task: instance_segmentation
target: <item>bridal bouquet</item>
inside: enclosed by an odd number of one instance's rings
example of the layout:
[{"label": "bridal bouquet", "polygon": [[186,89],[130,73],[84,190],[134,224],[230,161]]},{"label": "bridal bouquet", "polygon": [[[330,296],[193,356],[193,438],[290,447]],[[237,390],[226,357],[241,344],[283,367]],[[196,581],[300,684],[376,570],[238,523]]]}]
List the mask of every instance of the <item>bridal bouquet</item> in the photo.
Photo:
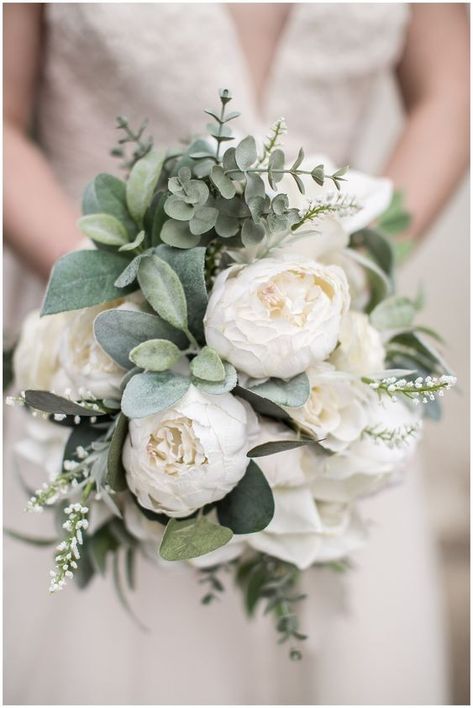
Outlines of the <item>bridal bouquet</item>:
[{"label": "bridal bouquet", "polygon": [[234,143],[230,124],[240,114],[229,111],[230,93],[222,89],[218,110],[209,110],[208,137],[195,139],[180,150],[158,150],[122,117],[117,122],[124,135],[114,153],[126,158],[127,180],[100,173],[85,190],[80,228],[88,239],[83,248],[63,256],[53,268],[41,312],[33,312],[26,320],[13,358],[18,394],[7,401],[25,407],[33,416],[18,452],[47,469],[48,477],[27,503],[28,511],[56,510],[58,534],[49,591],[58,592],[72,577],[82,586],[111,567],[121,596],[126,601],[124,582],[133,588],[135,555],[141,551],[161,564],[191,563],[207,588],[202,601],[210,603],[223,590],[222,572],[233,571],[251,613],[262,602],[275,614],[281,639],[303,640],[294,606],[302,597],[295,587],[300,572],[319,564],[343,570],[351,554],[366,542],[366,527],[357,510],[357,500],[399,481],[404,464],[419,439],[423,412],[437,418],[440,397],[456,382],[430,341],[436,333],[414,322],[422,301],[395,294],[393,275],[395,255],[389,237],[407,218],[389,182],[331,166],[325,159],[306,160],[302,149],[289,164],[281,147],[285,121],[278,121],[261,145],[250,135]]}]

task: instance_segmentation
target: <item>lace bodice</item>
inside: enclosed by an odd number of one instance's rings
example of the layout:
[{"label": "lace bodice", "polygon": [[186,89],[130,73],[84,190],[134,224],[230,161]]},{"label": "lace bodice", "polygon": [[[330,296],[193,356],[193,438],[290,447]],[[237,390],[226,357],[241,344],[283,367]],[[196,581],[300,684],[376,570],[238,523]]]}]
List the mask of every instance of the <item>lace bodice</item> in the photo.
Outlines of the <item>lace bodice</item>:
[{"label": "lace bodice", "polygon": [[293,5],[278,45],[265,95],[262,113],[256,107],[249,72],[232,16],[222,4],[70,4],[46,4],[47,43],[39,103],[39,137],[64,185],[73,196],[78,198],[85,182],[99,171],[116,170],[116,163],[107,155],[116,138],[114,116],[125,114],[137,123],[147,116],[157,143],[169,144],[204,128],[206,120],[201,108],[214,106],[218,87],[231,87],[236,108],[242,112],[239,130],[265,132],[275,119],[285,116],[289,129],[285,148],[294,153],[302,142],[308,151],[324,152],[340,164],[350,157],[371,89],[377,76],[396,62],[402,46],[408,11],[407,4],[362,4],[316,3]]}]

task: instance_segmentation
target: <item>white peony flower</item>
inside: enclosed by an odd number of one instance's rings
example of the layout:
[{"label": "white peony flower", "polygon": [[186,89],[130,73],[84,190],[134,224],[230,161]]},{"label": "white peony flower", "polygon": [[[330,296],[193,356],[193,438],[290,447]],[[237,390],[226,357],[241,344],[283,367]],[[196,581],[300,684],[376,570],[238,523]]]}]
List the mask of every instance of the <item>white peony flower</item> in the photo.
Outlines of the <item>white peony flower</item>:
[{"label": "white peony flower", "polygon": [[361,375],[383,371],[384,367],[385,352],[380,333],[370,323],[367,314],[351,311],[344,315],[340,328],[339,339],[339,344],[330,357],[330,361],[337,369]]},{"label": "white peony flower", "polygon": [[321,445],[332,451],[337,451],[341,450],[358,438],[368,422],[367,407],[367,402],[376,397],[369,388],[350,376],[336,371],[332,365],[325,363],[307,371],[311,388],[311,394],[304,406],[297,408],[285,408],[291,417],[296,421],[301,428],[321,440]]},{"label": "white peony flower", "polygon": [[255,549],[296,565],[299,569],[304,570],[317,562],[340,560],[365,543],[366,532],[364,526],[353,508],[345,504],[329,504],[316,502],[310,489],[306,486],[300,487],[278,487],[273,490],[275,505],[275,514],[267,528],[260,532],[248,536],[248,544]]},{"label": "white peony flower", "polygon": [[[369,407],[366,428],[371,434],[365,432],[345,450],[332,456],[322,456],[308,448],[304,448],[302,463],[307,479],[311,480],[311,488],[316,498],[336,502],[348,502],[358,497],[370,494],[399,479],[408,460],[415,450],[421,431],[420,413],[411,410],[401,402],[384,399],[373,401]],[[392,432],[393,436],[392,442],[379,440],[379,434],[389,437]]]},{"label": "white peony flower", "polygon": [[218,351],[221,356],[243,372],[255,378],[274,377],[289,378],[295,376],[329,355],[336,345],[342,315],[348,310],[350,302],[346,278],[343,270],[335,266],[326,266],[300,257],[283,255],[278,258],[262,259],[248,266],[234,266],[222,272],[216,279],[204,320],[207,344]]},{"label": "white peony flower", "polygon": [[[302,447],[262,457],[256,459],[256,462],[261,469],[271,486],[298,486],[305,483],[305,476],[301,466],[303,448]],[[295,433],[286,426],[278,422],[265,418],[260,418],[259,436],[252,444],[252,446],[260,445],[267,442],[295,439]]]},{"label": "white peony flower", "polygon": [[248,436],[254,421],[254,415],[249,406],[228,393],[214,396],[201,392],[192,385],[183,398],[170,408],[151,416],[130,421],[129,432],[123,451],[123,461],[127,474],[128,485],[143,507],[175,517],[187,516],[204,505],[222,498],[233,488],[244,475],[247,465]]},{"label": "white peony flower", "polygon": [[52,386],[52,382],[60,367],[59,358],[59,347],[61,335],[69,320],[68,313],[61,313],[40,318],[40,310],[32,310],[24,321],[17,346],[14,353],[13,364],[15,376],[15,383],[19,390],[31,389],[50,390]]}]

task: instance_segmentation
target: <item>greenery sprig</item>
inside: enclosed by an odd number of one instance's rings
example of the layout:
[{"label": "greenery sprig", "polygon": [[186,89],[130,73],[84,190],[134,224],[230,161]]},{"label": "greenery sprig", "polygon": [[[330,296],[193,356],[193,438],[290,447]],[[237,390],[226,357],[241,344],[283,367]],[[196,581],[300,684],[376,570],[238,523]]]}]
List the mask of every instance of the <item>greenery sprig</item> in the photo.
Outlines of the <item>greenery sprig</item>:
[{"label": "greenery sprig", "polygon": [[[116,117],[116,128],[123,132],[123,137],[118,139],[118,146],[111,150],[112,157],[124,158],[120,166],[124,170],[131,170],[135,163],[142,158],[152,149],[153,143],[153,139],[151,136],[143,137],[149,121],[145,120],[137,130],[132,129],[127,118],[123,116]],[[130,144],[134,146],[131,155],[127,156],[124,146]]]}]

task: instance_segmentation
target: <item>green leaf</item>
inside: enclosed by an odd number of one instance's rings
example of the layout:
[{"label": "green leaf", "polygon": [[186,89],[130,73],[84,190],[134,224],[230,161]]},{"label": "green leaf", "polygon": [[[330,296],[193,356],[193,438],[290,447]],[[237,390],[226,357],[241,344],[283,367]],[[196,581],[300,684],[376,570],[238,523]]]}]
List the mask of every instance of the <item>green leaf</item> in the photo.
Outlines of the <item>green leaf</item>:
[{"label": "green leaf", "polygon": [[243,224],[241,235],[242,242],[245,246],[249,247],[257,244],[261,242],[265,235],[265,227],[261,224],[257,224],[251,219],[246,219]]},{"label": "green leaf", "polygon": [[131,251],[137,248],[144,242],[146,234],[144,230],[138,233],[135,239],[131,242],[124,245],[119,248],[119,252],[124,252]]},{"label": "green leaf", "polygon": [[262,415],[272,418],[276,420],[289,421],[290,417],[286,411],[265,397],[259,395],[253,390],[241,387],[237,385],[234,389],[234,394],[248,402],[254,410]]},{"label": "green leaf", "polygon": [[381,331],[390,329],[394,329],[408,327],[412,324],[417,311],[415,304],[409,298],[401,296],[391,296],[378,304],[370,313],[370,320],[372,325],[377,329]]},{"label": "green leaf", "polygon": [[117,288],[124,288],[130,286],[134,282],[137,277],[138,272],[139,264],[142,258],[149,253],[141,253],[134,257],[128,264],[116,280],[114,284]]},{"label": "green leaf", "polygon": [[84,543],[81,547],[80,553],[81,557],[78,563],[78,567],[74,573],[74,581],[81,590],[87,587],[95,575],[95,570],[90,557],[88,537],[84,536]]},{"label": "green leaf", "polygon": [[35,537],[13,530],[4,527],[4,533],[9,537],[15,540],[41,547],[46,546],[50,546],[55,545],[59,542],[57,538],[47,538]]},{"label": "green leaf", "polygon": [[113,216],[106,214],[94,214],[81,217],[77,223],[79,229],[89,238],[95,242],[110,246],[121,246],[128,243],[128,236],[125,227]]},{"label": "green leaf", "polygon": [[105,575],[106,569],[106,561],[108,554],[115,551],[118,547],[118,543],[116,539],[110,531],[107,524],[104,524],[92,535],[88,539],[88,549],[91,561],[94,568],[95,572]]},{"label": "green leaf", "polygon": [[217,503],[218,518],[221,524],[229,528],[236,534],[254,533],[262,530],[267,527],[274,515],[274,501],[271,489],[264,475],[256,463],[250,461],[244,476],[230,493]]},{"label": "green leaf", "polygon": [[381,269],[390,277],[392,277],[394,266],[394,252],[391,243],[379,232],[372,229],[364,229],[352,234],[350,241],[350,247],[357,247],[361,246],[367,249],[368,253]]},{"label": "green leaf", "polygon": [[121,180],[109,174],[103,173],[98,175],[87,187],[85,191],[82,206],[83,215],[103,213],[108,214],[114,217],[125,226],[129,238],[133,239],[137,231],[137,226],[129,214],[126,202],[126,184]]},{"label": "green leaf", "polygon": [[187,337],[182,333],[157,316],[152,314],[126,310],[110,309],[98,315],[94,323],[94,331],[95,337],[102,348],[117,364],[124,368],[128,369],[132,366],[129,357],[130,353],[136,346],[150,339],[164,339],[169,340],[184,350],[188,344]]},{"label": "green leaf", "polygon": [[136,162],[131,171],[126,187],[126,197],[128,209],[133,218],[137,223],[141,224],[146,210],[150,204],[159,177],[161,172],[164,159],[164,153],[154,150],[150,150],[145,156]]},{"label": "green leaf", "polygon": [[221,359],[217,352],[212,348],[206,345],[191,362],[190,366],[192,374],[196,377],[205,381],[220,382],[225,379],[225,369]]},{"label": "green leaf", "polygon": [[386,234],[392,236],[401,233],[407,229],[411,222],[411,216],[404,205],[404,197],[403,193],[399,191],[395,191],[390,204],[386,210],[378,219],[378,227]]},{"label": "green leaf", "polygon": [[210,176],[211,181],[218,190],[222,197],[226,199],[229,199],[235,196],[236,192],[235,186],[232,181],[224,172],[223,168],[219,165],[215,165],[212,169]]},{"label": "green leaf", "polygon": [[207,393],[214,395],[219,395],[231,391],[237,384],[237,373],[235,368],[227,362],[223,363],[225,374],[225,378],[221,381],[217,382],[207,381],[197,378],[192,378],[192,384]]},{"label": "green leaf", "polygon": [[298,155],[296,159],[291,168],[293,170],[295,170],[299,168],[303,161],[304,157],[304,152],[302,146],[299,150]]},{"label": "green leaf", "polygon": [[285,163],[285,157],[284,152],[280,149],[275,149],[271,154],[268,161],[268,180],[272,189],[276,189],[276,183],[280,182],[285,174],[281,172],[276,173],[275,170],[283,170]]},{"label": "green leaf", "polygon": [[157,255],[168,263],[177,274],[183,286],[187,304],[188,322],[191,333],[195,336],[199,343],[204,344],[205,340],[203,321],[207,307],[208,299],[205,281],[205,248],[201,247],[184,250],[173,248],[162,244],[156,251]]},{"label": "green leaf", "polygon": [[224,171],[232,170],[232,179],[238,181],[244,179],[244,173],[239,171],[238,170],[238,166],[235,157],[236,153],[236,149],[234,147],[230,147],[224,153],[222,162]]},{"label": "green leaf", "polygon": [[16,345],[3,349],[3,392],[7,391],[12,384],[15,376],[14,372],[13,361]]},{"label": "green leaf", "polygon": [[179,221],[188,221],[194,216],[194,206],[185,202],[182,198],[176,195],[172,195],[164,202],[164,212],[170,217]]},{"label": "green leaf", "polygon": [[130,353],[130,360],[137,366],[149,371],[164,371],[172,367],[182,356],[182,352],[171,342],[165,339],[150,339],[136,346]]},{"label": "green leaf", "polygon": [[163,372],[159,373],[144,373],[133,376],[128,383],[124,391],[122,401],[122,411],[129,419],[146,417],[170,407],[184,396],[190,385],[190,379],[172,372]]},{"label": "green leaf", "polygon": [[178,329],[185,331],[187,327],[187,305],[184,290],[180,280],[175,271],[170,267],[168,263],[157,256],[153,255],[144,259],[140,263],[138,273],[138,281],[144,296],[160,317]]},{"label": "green leaf", "polygon": [[368,278],[370,282],[371,298],[366,310],[369,312],[381,301],[393,292],[393,286],[392,279],[388,277],[384,271],[379,267],[375,261],[348,247],[345,252],[346,254],[366,269]]},{"label": "green leaf", "polygon": [[291,173],[294,180],[295,181],[300,193],[303,195],[305,194],[305,188],[304,184],[302,180],[297,174],[293,173]]},{"label": "green leaf", "polygon": [[59,259],[54,266],[49,281],[41,313],[42,316],[67,311],[79,309],[99,304],[122,297],[125,291],[116,287],[114,283],[127,265],[127,259],[123,256],[116,253],[94,250],[73,251]]},{"label": "green leaf", "polygon": [[161,231],[165,222],[168,218],[164,210],[164,205],[167,199],[167,194],[163,193],[157,193],[154,198],[151,205],[147,213],[150,217],[151,222],[148,227],[148,231],[151,235],[151,244],[155,246],[161,243]]},{"label": "green leaf", "polygon": [[216,223],[215,228],[218,235],[222,238],[230,238],[236,235],[240,229],[239,220],[236,218],[219,212]]},{"label": "green leaf", "polygon": [[168,523],[159,550],[161,557],[169,561],[186,560],[207,554],[227,544],[231,539],[233,534],[231,530],[213,522],[204,517],[181,520],[172,518]]},{"label": "green leaf", "polygon": [[122,461],[122,449],[128,433],[128,420],[121,412],[116,419],[115,426],[110,443],[107,460],[107,472],[105,481],[114,491],[119,492],[124,491],[127,487],[125,470]]},{"label": "green leaf", "polygon": [[214,207],[206,206],[201,206],[196,208],[193,216],[189,223],[189,227],[192,234],[198,235],[209,232],[215,225],[218,215],[218,211]]},{"label": "green leaf", "polygon": [[235,160],[238,167],[243,171],[249,169],[257,159],[257,149],[255,140],[253,136],[247,136],[237,145],[235,153]]},{"label": "green leaf", "polygon": [[317,441],[310,439],[294,440],[289,440],[269,441],[260,445],[258,445],[248,451],[247,456],[250,458],[255,458],[262,457],[278,453],[308,445],[318,445]]},{"label": "green leaf", "polygon": [[162,241],[168,245],[183,249],[189,249],[198,245],[200,241],[200,235],[196,235],[191,233],[188,223],[172,219],[168,219],[163,225],[160,236]]},{"label": "green leaf", "polygon": [[261,384],[254,386],[249,386],[250,390],[258,395],[268,399],[279,406],[294,407],[300,407],[304,405],[308,399],[311,393],[310,384],[306,373],[302,373],[287,381],[275,378],[271,378],[267,381]]},{"label": "green leaf", "polygon": [[52,414],[56,413],[60,414],[85,417],[101,416],[103,413],[99,411],[87,408],[67,399],[47,391],[37,390],[27,390],[25,393],[25,400],[27,405],[35,409],[43,411]]},{"label": "green leaf", "polygon": [[262,179],[258,174],[252,173],[246,173],[245,196],[245,201],[248,203],[252,198],[257,197],[265,197],[266,192],[264,183]]},{"label": "green leaf", "polygon": [[319,186],[323,186],[325,178],[325,171],[324,166],[323,164],[319,164],[312,170],[311,175],[313,179]]}]

